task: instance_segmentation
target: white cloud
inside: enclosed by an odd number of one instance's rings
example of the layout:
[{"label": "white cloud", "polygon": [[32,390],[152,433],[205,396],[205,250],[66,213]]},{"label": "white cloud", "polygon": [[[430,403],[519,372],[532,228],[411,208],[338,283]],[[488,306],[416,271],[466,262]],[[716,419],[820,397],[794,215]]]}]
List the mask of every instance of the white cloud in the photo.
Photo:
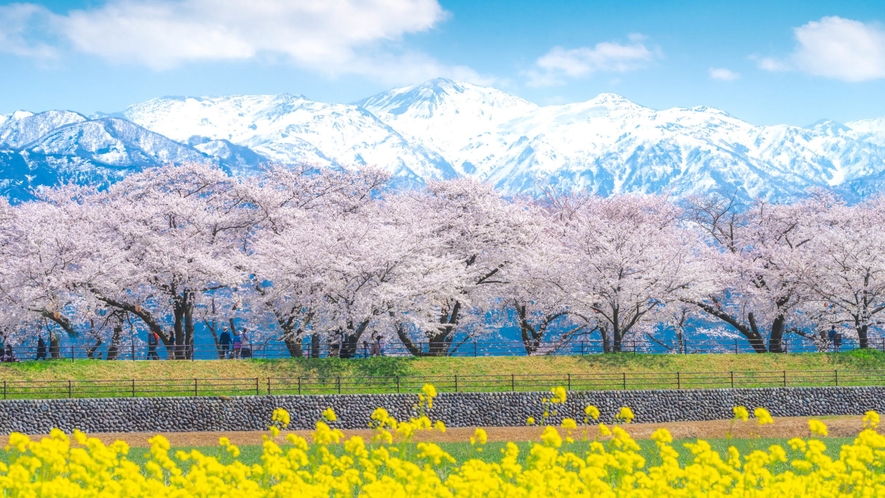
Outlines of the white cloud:
[{"label": "white cloud", "polygon": [[652,61],[660,55],[657,49],[651,50],[642,43],[644,36],[636,33],[630,35],[631,44],[621,44],[613,42],[601,42],[592,47],[581,47],[573,49],[567,49],[557,46],[535,61],[536,68],[527,72],[530,86],[549,86],[565,83],[566,78],[578,78],[588,76],[598,72],[612,72],[621,73],[637,69]]},{"label": "white cloud", "polygon": [[757,66],[764,70],[771,71],[797,70],[814,75],[851,82],[857,82],[885,78],[885,32],[880,25],[832,16],[813,21],[793,29],[797,45],[794,51],[783,59],[770,57],[756,58]]},{"label": "white cloud", "polygon": [[44,42],[32,40],[33,36],[40,25],[45,25],[46,21],[53,16],[46,8],[32,4],[11,4],[0,7],[0,51],[20,56],[42,59],[53,58],[57,56],[57,51],[52,47]]},{"label": "white cloud", "polygon": [[756,62],[758,68],[771,72],[776,72],[789,71],[791,68],[788,62],[771,57],[754,57],[756,56],[750,58]]},{"label": "white cloud", "polygon": [[741,76],[737,73],[726,68],[709,68],[708,71],[709,76],[713,79],[724,81],[732,81],[737,79]]},{"label": "white cloud", "polygon": [[799,46],[791,58],[799,68],[811,74],[853,82],[885,78],[885,32],[878,26],[838,17],[825,17],[818,21],[811,22],[793,30]]},{"label": "white cloud", "polygon": [[[281,59],[313,71],[331,75],[360,74],[391,82],[415,82],[408,76],[417,74],[422,78],[443,76],[482,81],[482,77],[466,67],[445,65],[429,56],[402,48],[400,42],[404,35],[429,31],[450,15],[435,0],[109,0],[99,6],[58,15],[33,4],[18,4],[19,8],[29,10],[24,17],[40,15],[48,18],[45,23],[67,47],[117,63],[144,65],[157,70],[169,69],[191,62],[221,60],[244,60],[262,57],[275,60]],[[0,15],[0,35],[13,24]],[[0,37],[0,50],[13,51],[3,45]],[[20,55],[30,55],[19,48]]]}]

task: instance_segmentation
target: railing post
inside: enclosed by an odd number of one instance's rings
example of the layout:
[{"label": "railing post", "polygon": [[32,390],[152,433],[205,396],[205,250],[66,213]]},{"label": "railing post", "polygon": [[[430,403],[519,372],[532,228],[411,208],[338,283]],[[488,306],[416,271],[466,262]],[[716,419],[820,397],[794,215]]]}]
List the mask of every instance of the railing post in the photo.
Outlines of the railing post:
[{"label": "railing post", "polygon": [[257,397],[259,394],[259,378],[256,377],[255,380],[255,393]]},{"label": "railing post", "polygon": [[298,380],[298,394],[301,395],[302,393],[302,379],[299,375]]},{"label": "railing post", "polygon": [[3,399],[7,399],[7,382],[5,379],[3,382]]},{"label": "railing post", "polygon": [[783,387],[787,387],[787,373],[785,369],[783,372]]},{"label": "railing post", "polygon": [[195,378],[194,381],[194,396],[197,397],[198,395],[198,379]]},{"label": "railing post", "polygon": [[571,391],[571,377],[570,373],[568,374],[567,375],[567,390],[570,391]]},{"label": "railing post", "polygon": [[623,390],[626,390],[626,372],[623,372],[622,375],[622,386]]},{"label": "railing post", "polygon": [[340,394],[341,394],[341,378],[340,376],[336,376],[337,389],[337,393]]},{"label": "railing post", "polygon": [[678,390],[681,389],[681,377],[680,372],[677,371],[676,373],[677,387]]},{"label": "railing post", "polygon": [[399,376],[396,376],[395,379],[396,383],[396,387],[397,393],[400,393],[400,380]]},{"label": "railing post", "polygon": [[730,373],[731,388],[734,389],[734,373],[732,370]]},{"label": "railing post", "polygon": [[134,398],[136,394],[136,390],[135,379],[132,379],[131,382],[131,394],[133,398]]},{"label": "railing post", "polygon": [[477,355],[477,342],[474,338],[473,345],[473,356],[476,357]]},{"label": "railing post", "polygon": [[511,391],[514,392],[515,392],[515,375],[513,374],[511,374]]},{"label": "railing post", "polygon": [[68,380],[68,397],[71,398],[72,398],[72,381],[70,380]]},{"label": "railing post", "polygon": [[835,385],[837,387],[839,386],[838,375],[838,369],[836,369],[835,371],[834,369]]},{"label": "railing post", "polygon": [[454,375],[454,390],[457,394],[458,390],[458,376],[456,375]]},{"label": "railing post", "polygon": [[267,384],[267,395],[271,395],[271,379],[269,376],[266,380]]}]

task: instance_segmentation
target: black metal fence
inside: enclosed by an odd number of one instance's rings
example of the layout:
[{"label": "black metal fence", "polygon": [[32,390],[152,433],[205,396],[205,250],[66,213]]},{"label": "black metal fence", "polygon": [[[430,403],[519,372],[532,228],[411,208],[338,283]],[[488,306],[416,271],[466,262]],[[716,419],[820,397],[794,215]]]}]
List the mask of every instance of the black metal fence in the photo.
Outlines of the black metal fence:
[{"label": "black metal fence", "polygon": [[692,372],[638,372],[547,375],[517,374],[495,375],[375,376],[358,377],[346,376],[302,376],[287,378],[226,378],[90,380],[26,381],[2,381],[2,399],[112,398],[128,397],[286,395],[416,393],[426,384],[432,384],[440,392],[525,392],[544,391],[560,385],[571,391],[605,390],[689,389],[854,386],[885,386],[885,371],[820,370],[810,371],[764,371]]},{"label": "black metal fence", "polygon": [[[615,350],[622,353],[641,354],[707,354],[752,353],[756,351],[746,339],[714,339],[677,341],[660,341],[645,339],[625,341],[617,348],[600,340],[578,339],[562,343],[541,343],[529,348],[520,341],[487,340],[477,339],[464,341],[444,352],[448,356],[469,357],[492,356],[563,355],[588,355],[606,353]],[[215,343],[199,343],[189,346],[179,346],[179,350],[161,345],[152,350],[147,347],[128,344],[115,348],[105,346],[94,348],[82,343],[67,344],[55,349],[49,348],[43,349],[46,359],[61,359],[65,360],[88,359],[138,360],[153,359],[163,360],[173,358],[196,360],[229,359],[273,359],[290,358],[299,354],[303,357],[320,357],[343,356],[340,348],[323,342],[314,350],[306,340],[294,354],[282,343],[275,340],[259,343],[246,343],[238,352],[230,348],[223,352]],[[837,351],[849,351],[859,348],[858,342],[847,340],[837,348],[830,344],[810,341],[804,338],[786,338],[780,345],[783,352],[793,353]],[[40,350],[34,346],[14,346],[12,358],[0,354],[0,361],[24,361],[37,359]],[[397,342],[383,345],[382,356],[409,356],[413,354],[402,344]],[[361,345],[348,356],[355,358],[371,357],[372,349],[367,343]],[[885,351],[885,337],[870,338],[868,347]],[[417,348],[425,353],[431,349],[427,343],[416,343]]]}]

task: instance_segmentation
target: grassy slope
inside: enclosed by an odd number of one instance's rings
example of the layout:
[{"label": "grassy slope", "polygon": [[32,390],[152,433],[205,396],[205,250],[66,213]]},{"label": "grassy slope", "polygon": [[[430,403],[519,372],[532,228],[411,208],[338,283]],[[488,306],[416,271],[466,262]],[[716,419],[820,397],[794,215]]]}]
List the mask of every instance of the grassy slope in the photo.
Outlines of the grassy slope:
[{"label": "grassy slope", "polygon": [[610,374],[645,372],[666,374],[678,372],[770,372],[810,370],[820,371],[861,372],[885,369],[885,353],[868,350],[834,354],[757,354],[637,355],[628,353],[585,356],[557,357],[405,358],[278,360],[186,361],[96,361],[92,360],[33,362],[0,365],[0,380],[77,380],[195,378],[275,378],[349,376],[447,376],[531,374],[547,375]]}]

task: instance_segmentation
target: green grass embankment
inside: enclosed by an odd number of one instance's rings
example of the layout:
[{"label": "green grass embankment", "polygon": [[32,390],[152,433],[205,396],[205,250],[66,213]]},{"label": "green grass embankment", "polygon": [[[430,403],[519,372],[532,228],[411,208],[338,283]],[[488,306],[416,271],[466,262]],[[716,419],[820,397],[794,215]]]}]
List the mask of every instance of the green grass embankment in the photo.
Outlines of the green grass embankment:
[{"label": "green grass embankment", "polygon": [[[815,386],[885,385],[885,352],[868,350],[842,353],[763,354],[646,355],[629,353],[567,357],[503,357],[322,359],[189,361],[130,361],[62,360],[0,364],[0,389],[6,398],[125,396],[264,394],[292,394],[378,392],[415,392],[425,383],[432,383],[441,391],[511,391],[545,390],[560,385],[576,390],[618,389]],[[242,379],[237,381],[209,379]]]}]

